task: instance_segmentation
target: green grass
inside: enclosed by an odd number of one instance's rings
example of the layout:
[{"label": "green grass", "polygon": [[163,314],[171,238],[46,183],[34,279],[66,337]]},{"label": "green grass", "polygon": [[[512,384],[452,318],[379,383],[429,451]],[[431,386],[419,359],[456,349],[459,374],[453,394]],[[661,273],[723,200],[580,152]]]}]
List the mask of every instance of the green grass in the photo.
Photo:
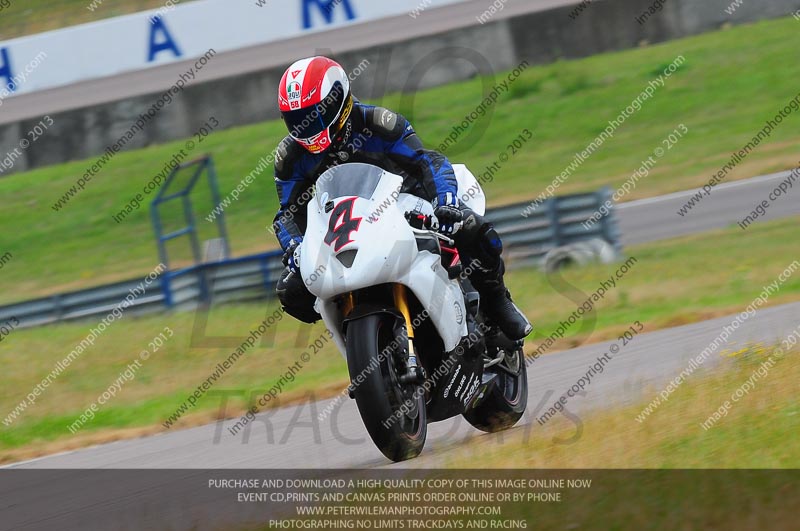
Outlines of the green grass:
[{"label": "green grass", "polygon": [[[110,326],[94,345],[78,358],[9,428],[0,424],[0,449],[46,447],[49,442],[67,438],[85,442],[104,438],[103,432],[128,428],[160,426],[215,369],[217,363],[228,357],[235,347],[215,348],[190,346],[196,314],[184,313],[138,318],[126,317]],[[194,422],[211,420],[220,403],[220,392],[240,392],[241,396],[231,401],[232,410],[243,407],[253,391],[265,392],[298,357],[303,350],[324,332],[322,324],[306,327],[287,317],[265,335],[265,345],[257,344],[235,363],[189,414],[194,415]],[[89,321],[13,332],[6,340],[0,359],[7,364],[0,399],[4,410],[3,419],[61,359],[78,344],[97,323]],[[311,359],[281,398],[283,403],[305,392],[332,392],[325,387],[341,382],[345,368],[343,360],[329,345],[324,352]],[[210,337],[233,336],[236,344],[241,343],[273,307],[253,304],[224,306],[209,313],[206,335]],[[173,330],[174,336],[140,366],[134,379],[123,386],[118,396],[108,401],[93,420],[73,437],[66,428],[106,390],[166,326]]]},{"label": "green grass", "polygon": [[[233,349],[190,347],[194,316],[191,312],[138,318],[127,317],[113,325],[9,428],[0,424],[0,461],[135,434],[162,431],[160,425]],[[738,228],[632,247],[626,251],[638,261],[597,307],[597,326],[587,331],[576,325],[555,349],[610,337],[640,319],[649,330],[742,310],[797,257],[785,242],[795,237],[798,217],[755,225],[744,234]],[[4,368],[3,385],[0,389],[0,420],[4,419],[23,397],[86,335],[93,321],[14,331],[3,343],[0,362]],[[517,301],[536,324],[536,332],[527,342],[528,353],[569,316],[590,292],[616,271],[618,265],[596,266],[565,271],[564,278],[584,295],[554,287],[543,274],[533,270],[517,270],[508,274],[508,282]],[[228,416],[243,411],[251,391],[268,389],[323,330],[321,323],[307,328],[288,318],[277,325],[276,343],[250,351],[215,384],[214,391],[237,390],[243,393],[227,406]],[[283,403],[312,393],[317,398],[341,392],[347,380],[345,363],[330,343],[301,370],[282,396]],[[66,427],[104,391],[166,325],[176,333],[163,349],[153,355],[90,424],[73,437]],[[243,337],[273,309],[258,304],[219,306],[209,314],[207,335]],[[219,413],[221,397],[217,395],[202,398],[184,425],[212,421]],[[770,301],[770,305],[800,299],[800,274],[793,276]]]},{"label": "green grass", "polygon": [[[87,8],[93,0],[10,0],[11,4],[0,13],[0,41],[41,32],[63,28],[70,26],[161,7],[165,5],[165,0],[97,0],[96,8],[92,11]],[[193,0],[181,0],[185,3]]]},{"label": "green grass", "polygon": [[[729,29],[649,47],[529,68],[499,101],[480,141],[467,150],[458,144],[446,151],[453,161],[467,163],[476,173],[495,160],[525,127],[534,131],[534,139],[506,164],[486,189],[490,205],[533,198],[540,193],[601,130],[627,106],[662,69],[681,53],[686,59],[685,65],[560,188],[559,193],[592,190],[604,185],[620,186],[669,133],[683,122],[690,130],[627,199],[700,186],[722,165],[729,153],[743,144],[797,92],[795,81],[800,67],[794,56],[798,37],[796,21],[789,18]],[[111,218],[149,181],[183,144],[179,141],[118,155],[63,211],[55,212],[49,207],[71,186],[93,161],[79,161],[32,171],[0,180],[0,191],[5,199],[0,215],[0,225],[15,228],[4,233],[1,251],[10,251],[16,258],[2,270],[0,304],[148,273],[154,267],[156,254],[147,209],[143,208],[118,225]],[[428,146],[437,147],[464,115],[472,111],[481,99],[480,78],[463,83],[422,91],[412,96],[390,95],[381,103],[409,115]],[[214,154],[223,193],[231,191],[279,141],[286,131],[278,121],[214,132],[199,148]],[[238,256],[276,246],[274,237],[266,231],[277,205],[271,171],[265,171],[226,212],[233,250]],[[793,115],[730,176],[729,180],[792,167],[797,161],[798,120]],[[200,220],[208,207],[200,206]]]}]

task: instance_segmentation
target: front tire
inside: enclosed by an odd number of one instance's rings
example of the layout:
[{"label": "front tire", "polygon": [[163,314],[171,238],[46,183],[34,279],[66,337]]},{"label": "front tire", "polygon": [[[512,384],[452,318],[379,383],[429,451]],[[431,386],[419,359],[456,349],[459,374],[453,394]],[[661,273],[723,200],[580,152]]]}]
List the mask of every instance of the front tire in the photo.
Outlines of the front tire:
[{"label": "front tire", "polygon": [[[419,386],[400,384],[398,377],[398,359],[391,347],[396,341],[393,325],[397,317],[389,314],[374,314],[355,319],[348,324],[346,336],[346,349],[349,372],[354,395],[360,414],[370,436],[377,448],[389,459],[396,462],[414,458],[421,452],[426,439],[427,425],[424,394]],[[400,409],[405,403],[408,413]]]},{"label": "front tire", "polygon": [[486,369],[486,373],[493,373],[497,375],[496,386],[475,407],[467,411],[463,415],[468,422],[477,429],[487,432],[496,432],[508,429],[515,425],[524,414],[527,405],[528,393],[527,371],[524,355],[521,346],[512,356],[508,356],[502,367],[496,366]]}]

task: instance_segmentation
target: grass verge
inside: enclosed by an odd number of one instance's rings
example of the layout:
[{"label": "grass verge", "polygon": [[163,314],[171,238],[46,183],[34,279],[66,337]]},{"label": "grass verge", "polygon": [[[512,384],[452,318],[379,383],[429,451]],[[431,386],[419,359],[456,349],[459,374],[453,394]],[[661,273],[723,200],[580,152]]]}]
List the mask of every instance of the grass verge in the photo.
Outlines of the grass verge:
[{"label": "grass verge", "polygon": [[[163,7],[166,0],[28,0],[22,1],[12,0],[9,6],[3,10],[0,19],[0,36],[5,40],[90,22],[151,9]],[[182,0],[184,4],[193,0]],[[173,3],[178,4],[181,0],[177,0]]]}]

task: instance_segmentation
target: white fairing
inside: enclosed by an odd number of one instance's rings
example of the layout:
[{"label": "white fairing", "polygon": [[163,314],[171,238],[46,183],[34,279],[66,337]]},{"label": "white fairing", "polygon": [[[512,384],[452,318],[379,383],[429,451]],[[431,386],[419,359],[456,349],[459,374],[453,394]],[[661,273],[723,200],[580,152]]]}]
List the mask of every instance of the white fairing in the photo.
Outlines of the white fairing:
[{"label": "white fairing", "polygon": [[[303,279],[310,292],[318,297],[316,306],[341,352],[345,354],[344,341],[340,333],[342,317],[333,298],[341,294],[380,284],[398,283],[409,287],[427,311],[443,342],[446,351],[452,350],[467,333],[463,296],[457,280],[450,280],[437,255],[418,249],[414,233],[403,214],[417,207],[425,214],[432,212],[431,203],[410,195],[399,193],[403,178],[370,165],[350,163],[331,168],[318,179],[314,198],[308,204],[307,230],[300,248],[300,268]],[[346,267],[336,255],[357,251],[350,267]],[[464,179],[468,187],[480,186],[467,170]],[[474,194],[478,203],[484,202],[481,192]]]},{"label": "white fairing", "polygon": [[484,193],[480,184],[474,176],[466,166],[462,164],[453,164],[454,171],[458,184],[458,196],[460,201],[465,204],[479,215],[485,215],[486,207],[486,199]]}]

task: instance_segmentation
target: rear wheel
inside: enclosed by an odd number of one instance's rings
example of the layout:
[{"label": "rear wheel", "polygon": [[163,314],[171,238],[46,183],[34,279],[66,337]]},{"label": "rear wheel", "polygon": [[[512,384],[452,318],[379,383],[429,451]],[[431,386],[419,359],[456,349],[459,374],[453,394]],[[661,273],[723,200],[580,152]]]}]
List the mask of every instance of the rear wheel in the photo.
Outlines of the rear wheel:
[{"label": "rear wheel", "polygon": [[473,408],[464,413],[466,420],[476,428],[486,432],[495,432],[505,430],[515,425],[523,415],[527,406],[528,388],[526,365],[522,347],[511,350],[494,349],[496,354],[504,351],[504,357],[502,361],[485,369],[485,374],[496,374],[496,384],[490,392]]},{"label": "rear wheel", "polygon": [[405,368],[399,354],[403,337],[398,341],[394,325],[397,318],[389,314],[376,314],[362,317],[350,322],[347,328],[346,347],[348,366],[354,396],[362,419],[373,442],[384,455],[393,461],[401,461],[415,457],[420,453],[425,443],[427,428],[424,391],[420,386],[412,384],[401,384],[399,375],[404,374]]}]

